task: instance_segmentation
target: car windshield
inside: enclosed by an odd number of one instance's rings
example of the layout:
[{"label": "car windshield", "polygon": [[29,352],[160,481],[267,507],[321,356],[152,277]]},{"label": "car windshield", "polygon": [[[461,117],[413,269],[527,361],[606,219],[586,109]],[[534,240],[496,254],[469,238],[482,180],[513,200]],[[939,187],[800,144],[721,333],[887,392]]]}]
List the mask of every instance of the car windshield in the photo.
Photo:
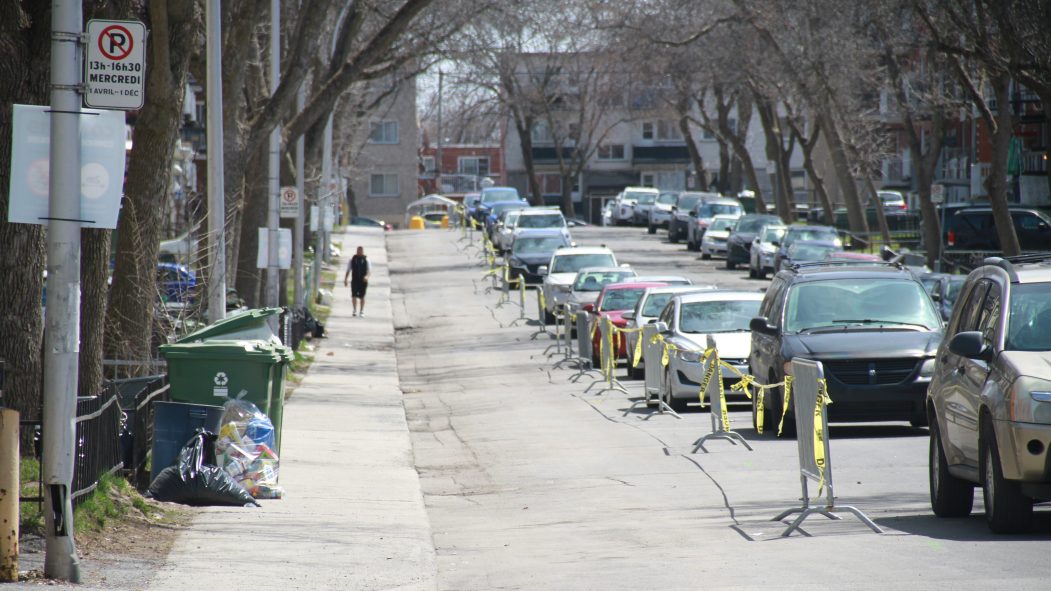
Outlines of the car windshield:
[{"label": "car windshield", "polygon": [[810,244],[797,243],[792,246],[788,252],[789,257],[795,262],[824,260],[829,253],[837,250],[836,246],[826,246]]},{"label": "car windshield", "polygon": [[677,202],[677,206],[680,211],[686,212],[693,209],[701,198],[701,195],[681,195]]},{"label": "car windshield", "polygon": [[784,331],[793,333],[825,327],[872,326],[911,327],[931,330],[941,326],[940,316],[935,310],[929,297],[918,281],[903,279],[876,279],[869,277],[821,280],[803,283],[791,289],[785,309]]},{"label": "car windshield", "polygon": [[560,228],[565,226],[565,221],[562,215],[556,212],[556,213],[537,215],[525,215],[520,217],[517,226],[519,228]]},{"label": "car windshield", "polygon": [[591,291],[600,291],[602,287],[608,284],[621,282],[635,276],[634,272],[629,270],[619,271],[601,271],[578,273],[572,289],[576,291],[586,292]]},{"label": "car windshield", "polygon": [[504,189],[496,189],[486,190],[482,195],[480,199],[482,203],[493,203],[503,201],[519,200],[520,197],[516,189],[512,188],[508,188]]},{"label": "car windshield", "polygon": [[565,245],[564,239],[560,236],[523,237],[519,236],[514,242],[512,250],[513,254],[547,252],[552,252]]},{"label": "car windshield", "polygon": [[712,203],[700,205],[698,212],[698,217],[712,217],[716,215],[733,215],[738,216],[742,214],[742,210],[740,206],[735,204],[719,203]]},{"label": "car windshield", "polygon": [[807,228],[805,229],[789,229],[784,236],[784,240],[786,244],[802,240],[825,241],[833,241],[838,238],[837,231],[833,228]]},{"label": "car windshield", "polygon": [[510,210],[515,210],[523,208],[523,204],[519,203],[510,203],[506,204],[500,204],[493,206],[492,210],[492,214],[498,217],[503,213]]},{"label": "car windshield", "polygon": [[656,202],[657,204],[666,205],[672,205],[676,204],[677,200],[677,193],[662,193],[657,197]]},{"label": "car windshield", "polygon": [[772,242],[779,241],[785,233],[785,228],[769,228],[764,231],[762,238],[762,242]]},{"label": "car windshield", "polygon": [[1012,284],[1011,289],[1009,326],[1005,346],[1006,350],[1031,351],[1051,351],[1051,283],[1030,283],[1028,284]]},{"label": "car windshield", "polygon": [[641,313],[644,316],[654,317],[658,316],[668,302],[670,301],[674,294],[670,293],[657,293],[655,294],[651,294],[645,301]]},{"label": "car windshield", "polygon": [[644,193],[639,195],[638,200],[638,204],[648,205],[653,204],[656,200],[658,194],[652,193]]},{"label": "car windshield", "polygon": [[554,273],[575,273],[581,269],[586,267],[609,266],[614,266],[615,262],[612,254],[597,253],[592,254],[569,254],[556,256],[552,266],[549,272]]},{"label": "car windshield", "polygon": [[734,226],[737,220],[729,219],[719,219],[713,221],[710,225],[708,229],[710,231],[726,231]]},{"label": "car windshield", "polygon": [[599,311],[622,310],[627,310],[634,309],[645,288],[626,288],[620,289],[608,290],[604,295],[598,307]]},{"label": "car windshield", "polygon": [[692,334],[701,334],[725,332],[748,332],[750,320],[758,314],[759,307],[761,302],[757,300],[728,300],[726,301],[709,301],[684,303],[680,308],[679,325],[680,332]]},{"label": "car windshield", "polygon": [[764,225],[769,224],[772,220],[768,218],[741,218],[733,231],[740,233],[756,233]]}]

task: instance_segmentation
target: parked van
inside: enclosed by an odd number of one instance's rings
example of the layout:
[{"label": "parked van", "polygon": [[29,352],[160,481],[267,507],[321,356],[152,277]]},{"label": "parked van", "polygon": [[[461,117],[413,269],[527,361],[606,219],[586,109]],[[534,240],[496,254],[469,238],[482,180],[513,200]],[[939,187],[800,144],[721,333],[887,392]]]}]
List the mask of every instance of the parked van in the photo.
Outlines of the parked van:
[{"label": "parked van", "polygon": [[[1001,251],[1001,249],[991,207],[964,208],[945,220],[944,237],[947,250]],[[1022,250],[1051,250],[1051,217],[1036,208],[1011,207],[1010,212]]]}]

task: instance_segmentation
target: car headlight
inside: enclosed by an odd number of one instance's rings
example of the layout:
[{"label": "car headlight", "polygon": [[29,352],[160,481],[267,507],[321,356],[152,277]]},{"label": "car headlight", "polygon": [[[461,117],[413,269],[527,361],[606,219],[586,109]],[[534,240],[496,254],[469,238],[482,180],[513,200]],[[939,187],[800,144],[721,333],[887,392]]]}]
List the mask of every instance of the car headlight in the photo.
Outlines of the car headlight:
[{"label": "car headlight", "polygon": [[929,358],[924,361],[920,369],[919,373],[919,377],[924,378],[929,378],[933,376],[936,364],[936,360],[933,358]]},{"label": "car headlight", "polygon": [[702,353],[697,351],[691,351],[681,350],[677,352],[678,358],[684,362],[695,363],[699,362],[701,357]]},{"label": "car headlight", "polygon": [[834,245],[838,248],[841,248],[843,245],[842,240],[838,238],[837,238],[833,240]]}]

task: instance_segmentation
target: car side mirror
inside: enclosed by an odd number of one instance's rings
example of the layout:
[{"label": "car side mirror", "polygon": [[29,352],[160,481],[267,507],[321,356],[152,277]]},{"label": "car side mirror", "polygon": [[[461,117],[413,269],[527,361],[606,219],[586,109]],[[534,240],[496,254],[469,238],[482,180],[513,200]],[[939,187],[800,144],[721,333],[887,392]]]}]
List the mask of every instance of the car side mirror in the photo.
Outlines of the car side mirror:
[{"label": "car side mirror", "polygon": [[667,323],[662,321],[657,321],[655,327],[658,333],[666,333],[669,331],[669,327]]},{"label": "car side mirror", "polygon": [[670,210],[674,212],[678,210],[678,207],[676,205],[672,205]]},{"label": "car side mirror", "polygon": [[770,335],[775,335],[777,331],[776,327],[770,325],[767,318],[762,316],[752,318],[749,324],[750,330],[763,334]]},{"label": "car side mirror", "polygon": [[546,276],[548,273],[548,267],[543,265],[538,267],[537,271],[537,275],[540,276]]},{"label": "car side mirror", "polygon": [[626,320],[634,320],[636,316],[635,315],[634,311],[627,311],[622,314],[622,318]]},{"label": "car side mirror", "polygon": [[988,361],[992,359],[992,349],[985,344],[982,333],[978,331],[967,331],[955,335],[949,342],[949,351],[957,355],[967,358]]},{"label": "car side mirror", "polygon": [[942,298],[941,297],[940,293],[936,292],[931,292],[930,295],[932,301],[936,302],[940,302]]},{"label": "car side mirror", "polygon": [[772,241],[771,244],[774,247],[778,247],[780,246],[780,242],[778,241]]}]

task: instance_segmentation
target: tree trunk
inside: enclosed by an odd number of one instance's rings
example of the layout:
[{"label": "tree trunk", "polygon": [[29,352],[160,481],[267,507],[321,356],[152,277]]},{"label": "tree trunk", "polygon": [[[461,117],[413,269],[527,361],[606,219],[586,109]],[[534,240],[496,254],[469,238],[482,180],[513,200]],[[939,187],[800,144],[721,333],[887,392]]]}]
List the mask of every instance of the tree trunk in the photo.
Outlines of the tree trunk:
[{"label": "tree trunk", "polygon": [[791,224],[794,220],[794,209],[791,202],[790,178],[786,178],[785,151],[782,146],[783,136],[778,124],[776,108],[771,101],[758,101],[758,109],[765,137],[765,149],[768,160],[774,163],[777,170],[777,179],[774,184],[775,201],[777,213],[784,223]]},{"label": "tree trunk", "polygon": [[728,121],[719,120],[720,131],[728,138],[735,154],[742,164],[745,178],[754,194],[757,213],[767,213],[768,209],[759,182],[756,170],[745,140],[752,120],[754,105],[751,96],[747,93],[742,93],[737,100],[737,108],[738,122],[736,130],[730,128]]},{"label": "tree trunk", "polygon": [[882,239],[885,245],[889,246],[891,242],[890,234],[885,212],[873,181],[871,174],[865,174],[865,184],[872,202],[872,206],[875,210],[875,214],[880,231]]},{"label": "tree trunk", "polygon": [[[11,165],[12,104],[47,104],[50,51],[50,2],[1,2],[0,7],[0,213],[0,272],[4,285],[0,293],[0,358],[6,360],[6,379],[4,385],[4,406],[18,410],[22,419],[34,420],[40,418],[42,387],[42,354],[43,316],[41,307],[45,261],[45,227],[41,225],[8,223],[7,218]],[[23,445],[32,445],[31,436],[22,438]]]},{"label": "tree trunk", "polygon": [[1007,163],[1013,127],[1013,119],[1010,100],[1010,77],[1005,74],[994,76],[992,83],[997,102],[996,127],[992,135],[992,161],[989,179],[989,195],[994,221],[1002,252],[1007,256],[1014,256],[1020,254],[1021,250],[1010,212],[1008,202]]},{"label": "tree trunk", "polygon": [[678,123],[679,128],[685,142],[690,159],[696,174],[697,187],[701,190],[706,190],[708,185],[707,176],[704,163],[703,158],[698,148],[690,127],[688,115],[681,112]]},{"label": "tree trunk", "polygon": [[147,359],[151,357],[153,315],[158,296],[156,281],[156,267],[163,199],[167,199],[171,182],[173,153],[182,119],[182,102],[190,58],[196,47],[203,25],[198,3],[193,0],[171,0],[152,4],[149,10],[150,42],[147,49],[149,64],[144,106],[140,111],[133,134],[134,149],[129,160],[124,205],[118,228],[116,262],[107,318],[105,342],[107,354],[115,359]]},{"label": "tree trunk", "polygon": [[111,233],[109,229],[85,228],[81,231],[81,275],[80,344],[78,371],[78,392],[82,395],[96,395],[102,392],[104,377],[103,361],[104,357],[103,340],[106,312],[108,286],[107,279],[109,268]]},{"label": "tree trunk", "polygon": [[575,217],[575,209],[572,197],[572,190],[575,179],[575,175],[562,175],[561,200],[561,209],[564,215],[567,219]]},{"label": "tree trunk", "polygon": [[268,148],[265,144],[247,160],[244,179],[244,205],[242,212],[236,283],[238,293],[250,308],[261,306],[262,281],[263,271],[257,267],[258,229],[266,226],[268,190]]},{"label": "tree trunk", "polygon": [[824,136],[847,210],[849,227],[851,232],[862,235],[866,241],[869,230],[866,216],[859,197],[852,171],[842,139],[833,117],[825,110],[818,117],[824,131]]},{"label": "tree trunk", "polygon": [[[945,130],[945,117],[943,112],[934,112],[931,118],[931,128],[927,145],[927,152],[923,152],[919,133],[910,133],[910,149],[912,165],[916,175],[918,192],[921,209],[923,239],[927,252],[927,264],[933,269],[942,256],[942,228],[937,209],[931,200],[931,189],[943,146]],[[906,125],[911,125],[911,117],[906,120]]]},{"label": "tree trunk", "polygon": [[523,119],[516,117],[515,120],[516,130],[518,134],[520,146],[523,157],[523,163],[527,178],[527,190],[529,191],[531,204],[535,206],[539,206],[544,205],[543,193],[536,176],[534,159],[533,159],[531,131],[532,119],[527,117]]}]

